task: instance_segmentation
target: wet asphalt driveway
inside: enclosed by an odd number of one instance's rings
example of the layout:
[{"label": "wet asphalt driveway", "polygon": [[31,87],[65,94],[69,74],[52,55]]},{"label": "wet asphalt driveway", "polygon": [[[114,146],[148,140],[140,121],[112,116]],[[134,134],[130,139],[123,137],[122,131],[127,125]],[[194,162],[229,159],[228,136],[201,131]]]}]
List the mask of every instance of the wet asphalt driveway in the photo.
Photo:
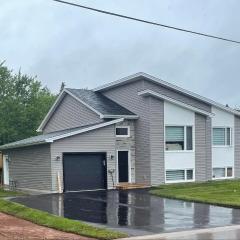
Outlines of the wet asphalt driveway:
[{"label": "wet asphalt driveway", "polygon": [[104,225],[113,229],[117,229],[121,231],[125,231],[132,235],[140,235],[185,230],[189,230],[199,228],[205,228],[229,225],[236,224],[240,224],[240,209],[234,209],[221,207],[205,204],[195,203],[156,197],[149,194],[147,190],[143,190],[107,191],[100,191],[75,193],[55,194],[21,197],[16,198],[11,200],[30,207],[46,211],[50,213],[72,219],[85,221],[91,223]]}]

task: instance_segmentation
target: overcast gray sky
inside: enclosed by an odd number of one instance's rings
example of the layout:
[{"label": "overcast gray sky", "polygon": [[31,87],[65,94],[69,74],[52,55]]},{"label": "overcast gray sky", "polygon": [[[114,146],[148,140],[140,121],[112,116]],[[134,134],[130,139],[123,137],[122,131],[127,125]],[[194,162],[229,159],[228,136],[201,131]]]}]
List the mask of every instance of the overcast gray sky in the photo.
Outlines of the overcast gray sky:
[{"label": "overcast gray sky", "polygon": [[[37,77],[54,92],[58,91],[63,80],[68,87],[79,88],[91,88],[129,75],[140,71],[145,72],[224,104],[228,103],[233,107],[240,105],[240,45],[197,36],[105,15],[57,3],[51,0],[0,0],[0,60],[6,60],[6,64],[16,71],[21,67],[22,72]],[[234,39],[240,41],[240,0],[234,0],[99,0],[71,0],[74,2],[123,14],[197,31]]]}]

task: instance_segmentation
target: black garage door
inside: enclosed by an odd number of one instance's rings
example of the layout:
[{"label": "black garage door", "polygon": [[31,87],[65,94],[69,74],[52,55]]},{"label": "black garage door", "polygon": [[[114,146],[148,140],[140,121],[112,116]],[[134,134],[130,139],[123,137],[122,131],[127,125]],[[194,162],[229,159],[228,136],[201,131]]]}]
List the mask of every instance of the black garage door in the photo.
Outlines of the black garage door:
[{"label": "black garage door", "polygon": [[106,188],[106,153],[75,153],[73,154],[64,154],[63,159],[64,159],[63,163],[64,175],[64,191],[74,191],[87,190],[102,189]]}]

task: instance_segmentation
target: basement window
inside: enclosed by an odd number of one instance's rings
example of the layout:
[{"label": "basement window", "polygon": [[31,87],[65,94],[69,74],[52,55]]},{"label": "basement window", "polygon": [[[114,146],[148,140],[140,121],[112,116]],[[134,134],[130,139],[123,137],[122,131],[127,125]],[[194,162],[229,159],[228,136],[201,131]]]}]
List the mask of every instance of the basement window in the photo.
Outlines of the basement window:
[{"label": "basement window", "polygon": [[119,137],[129,137],[130,135],[130,130],[129,126],[125,127],[116,127],[116,136]]},{"label": "basement window", "polygon": [[193,169],[179,169],[177,170],[167,170],[166,173],[166,182],[178,182],[193,181],[194,179],[194,173]]},{"label": "basement window", "polygon": [[218,179],[229,178],[233,177],[233,168],[231,167],[224,167],[220,168],[221,167],[217,168],[213,168],[213,179]]}]

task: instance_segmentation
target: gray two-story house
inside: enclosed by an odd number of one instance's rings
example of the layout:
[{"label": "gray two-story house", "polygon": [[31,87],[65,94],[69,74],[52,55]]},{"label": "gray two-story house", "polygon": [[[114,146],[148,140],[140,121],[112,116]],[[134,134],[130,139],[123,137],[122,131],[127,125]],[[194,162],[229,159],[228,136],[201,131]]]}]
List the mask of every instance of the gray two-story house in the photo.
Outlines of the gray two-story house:
[{"label": "gray two-story house", "polygon": [[138,73],[91,90],[77,89],[64,89],[42,122],[38,129],[41,135],[1,146],[0,149],[3,153],[4,171],[4,182],[7,186],[10,180],[15,181],[20,189],[54,192],[105,189],[115,188],[117,184],[124,182],[144,184],[153,186],[165,183],[200,181],[219,179],[236,178],[240,176],[240,112],[188,91],[144,73]]}]

